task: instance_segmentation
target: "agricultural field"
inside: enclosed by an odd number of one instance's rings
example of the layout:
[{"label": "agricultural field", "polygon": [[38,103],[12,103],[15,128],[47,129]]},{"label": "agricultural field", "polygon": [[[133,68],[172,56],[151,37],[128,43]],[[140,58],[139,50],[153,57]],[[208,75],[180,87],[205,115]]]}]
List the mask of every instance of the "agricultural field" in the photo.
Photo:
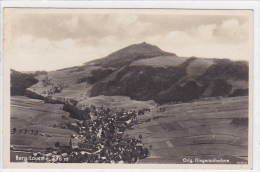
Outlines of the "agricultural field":
[{"label": "agricultural field", "polygon": [[[55,71],[49,72],[48,75],[44,74],[40,75],[36,77],[39,81],[38,83],[30,87],[31,88],[28,89],[41,95],[43,92],[48,90],[52,88],[52,85],[44,85],[43,81],[42,80],[46,78],[48,76],[55,85],[62,84],[66,85],[69,87],[63,89],[62,92],[53,94],[52,96],[55,97],[61,97],[72,98],[77,100],[80,101],[88,96],[87,93],[91,88],[92,86],[85,83],[77,83],[78,80],[82,78],[82,76],[89,76],[91,71],[92,70],[101,68],[99,67],[91,66],[85,67],[87,66],[83,66],[81,67],[73,67]],[[86,94],[81,94],[84,92]]]},{"label": "agricultural field", "polygon": [[100,95],[102,96],[90,97],[85,99],[79,102],[80,105],[89,106],[94,105],[98,107],[101,107],[102,105],[107,108],[108,107],[111,109],[115,109],[119,110],[123,109],[128,110],[136,110],[141,109],[145,107],[152,109],[156,107],[155,103],[153,100],[147,101],[142,101],[132,100],[128,97],[124,96],[106,96]]},{"label": "agricultural field", "polygon": [[[62,110],[62,104],[54,104],[44,103],[42,100],[32,99],[22,96],[12,96],[11,99],[11,141],[11,145],[16,146],[25,146],[37,148],[42,148],[53,147],[55,142],[59,141],[63,145],[68,145],[69,143],[70,135],[74,134],[74,132],[70,130],[66,129],[61,129],[58,125],[62,123],[75,122],[75,120],[69,117],[68,113]],[[13,134],[13,128],[16,128],[16,132]],[[18,132],[22,129],[22,133]]]},{"label": "agricultural field", "polygon": [[185,62],[188,58],[183,57],[169,56],[157,56],[159,57],[155,57],[148,59],[141,59],[133,62],[130,66],[143,66],[143,65],[147,66],[162,67],[173,66],[177,66]]},{"label": "agricultural field", "polygon": [[[98,106],[104,105],[106,107],[131,110],[135,107],[139,109],[147,106],[151,111],[137,116],[138,122],[131,130],[126,130],[126,134],[137,138],[141,135],[141,140],[145,147],[150,149],[150,157],[139,160],[138,163],[191,163],[190,160],[194,163],[203,163],[198,160],[209,159],[228,159],[230,163],[247,163],[248,157],[248,96],[241,97],[223,98],[188,103],[174,104],[167,104],[157,107],[153,101],[134,101],[129,98],[121,96],[99,96],[80,102],[85,105],[94,104]],[[52,147],[58,141],[63,145],[68,145],[70,136],[75,133],[70,130],[53,127],[61,123],[72,122],[76,121],[69,117],[69,113],[62,111],[62,104],[53,104],[45,103],[41,100],[32,99],[22,96],[11,96],[11,134],[13,127],[17,129],[16,133],[11,135],[11,146],[23,146],[42,149]],[[11,160],[18,153],[11,152]],[[36,135],[31,133],[32,130],[40,133]],[[20,135],[18,130],[24,130]],[[23,132],[27,129],[27,133]],[[198,162],[195,162],[196,157]]]},{"label": "agricultural field", "polygon": [[131,136],[138,137],[142,134],[142,142],[146,148],[150,147],[150,157],[141,160],[137,163],[191,163],[184,161],[184,158],[188,159],[189,158],[195,160],[195,158],[204,159],[212,159],[216,158],[229,159],[229,163],[240,162],[247,163],[248,157],[248,96],[244,97],[222,98],[216,100],[204,101],[199,101],[190,103],[174,104],[169,104],[159,107],[161,108],[165,108],[162,112],[157,108],[142,116],[138,116],[139,124],[134,126],[134,130],[128,130],[127,133]]}]

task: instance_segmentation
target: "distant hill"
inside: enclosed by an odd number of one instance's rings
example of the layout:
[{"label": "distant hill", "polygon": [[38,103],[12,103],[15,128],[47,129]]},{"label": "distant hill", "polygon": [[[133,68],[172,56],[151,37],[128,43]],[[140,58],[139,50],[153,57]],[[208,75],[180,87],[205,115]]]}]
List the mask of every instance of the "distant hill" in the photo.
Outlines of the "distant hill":
[{"label": "distant hill", "polygon": [[[215,59],[191,57],[179,57],[173,53],[165,52],[156,46],[145,43],[130,45],[103,58],[88,62],[83,65],[59,70],[40,75],[36,77],[39,81],[36,85],[29,88],[40,94],[49,90],[56,85],[68,85],[58,92],[51,93],[49,96],[58,97],[66,97],[76,99],[80,102],[85,100],[90,97],[94,97],[102,95],[107,96],[126,96],[132,99],[144,101],[149,100],[153,100],[161,104],[169,102],[188,101],[201,98],[221,96],[225,97],[232,96],[243,96],[248,95],[248,62],[244,61],[232,61],[228,59]],[[44,83],[46,76],[52,81],[54,85],[47,85]]]},{"label": "distant hill", "polygon": [[131,45],[125,48],[119,50],[101,59],[96,60],[89,62],[91,63],[99,66],[106,67],[119,68],[125,66],[123,65],[128,65],[137,60],[142,59],[146,59],[159,56],[176,56],[175,54],[162,51],[161,49],[156,46],[145,43],[140,43],[142,44],[137,44]]},{"label": "distant hill", "polygon": [[35,77],[35,76],[34,72],[32,75],[31,73],[29,74],[19,72],[11,69],[11,87],[11,95],[25,95],[26,93],[26,89],[37,83],[38,81]]}]

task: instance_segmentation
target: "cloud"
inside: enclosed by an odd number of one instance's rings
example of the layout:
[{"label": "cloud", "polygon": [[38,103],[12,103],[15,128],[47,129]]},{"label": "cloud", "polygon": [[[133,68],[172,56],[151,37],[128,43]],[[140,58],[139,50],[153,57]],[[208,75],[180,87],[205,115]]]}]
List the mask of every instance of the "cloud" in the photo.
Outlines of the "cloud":
[{"label": "cloud", "polygon": [[91,47],[80,47],[74,46],[76,41],[72,39],[67,39],[56,41],[50,41],[44,38],[35,38],[30,35],[25,35],[18,38],[17,39],[13,47],[15,51],[11,51],[9,55],[11,59],[11,68],[22,71],[31,70],[52,70],[64,68],[74,66],[81,65],[85,62],[97,58],[96,53],[98,49]]},{"label": "cloud", "polygon": [[[90,44],[94,43],[98,40],[111,35],[111,36],[115,35],[122,40],[127,39],[134,37],[139,36],[148,30],[152,27],[152,23],[143,22],[139,19],[138,15],[134,14],[81,14],[58,14],[52,15],[39,13],[41,14],[27,14],[19,16],[14,23],[16,23],[16,29],[15,36],[20,36],[25,34],[40,38],[46,38],[50,40],[61,40],[65,38],[77,39],[81,39],[83,44]],[[93,41],[93,39],[97,39]]]},{"label": "cloud", "polygon": [[249,24],[250,23],[246,22],[242,24],[239,23],[238,20],[232,19],[230,20],[226,20],[222,22],[222,24],[217,27],[215,32],[216,36],[217,36],[223,39],[222,43],[226,43],[223,41],[234,43],[240,42],[239,43],[243,42],[248,41],[249,37]]},{"label": "cloud", "polygon": [[251,54],[249,46],[249,33],[248,29],[249,27],[248,22],[241,24],[235,19],[228,20],[222,21],[222,23],[218,25],[217,24],[199,25],[195,27],[187,28],[186,30],[178,31],[173,31],[165,35],[158,34],[158,35],[148,37],[146,42],[150,42],[154,44],[160,44],[162,49],[171,52],[173,52],[180,56],[186,56],[188,57],[193,56],[209,58],[228,58],[238,60],[245,60],[250,57]]},{"label": "cloud", "polygon": [[217,26],[216,24],[209,24],[207,25],[200,25],[187,30],[187,32],[190,36],[195,38],[199,40],[208,41],[212,41],[213,38],[214,40],[214,31],[216,30]]},{"label": "cloud", "polygon": [[[155,18],[136,14],[108,14],[84,13],[62,14],[35,14],[24,14],[13,18],[15,24],[12,34],[14,35],[13,44],[11,55],[14,60],[13,68],[19,70],[53,70],[82,64],[93,59],[104,57],[113,52],[132,44],[146,42],[157,46],[163,50],[175,53],[180,56],[188,57],[193,56],[211,58],[247,59],[252,53],[249,48],[249,23],[245,20],[238,17],[198,17],[193,21],[193,16],[165,16]],[[25,66],[19,65],[25,62],[30,65],[34,60],[34,65]],[[182,27],[175,27],[176,21]]]},{"label": "cloud", "polygon": [[64,27],[69,29],[67,30],[72,33],[75,33],[73,32],[77,31],[78,25],[79,27],[78,16],[75,16],[73,17],[68,20],[64,20],[63,22],[59,23],[60,27]]}]

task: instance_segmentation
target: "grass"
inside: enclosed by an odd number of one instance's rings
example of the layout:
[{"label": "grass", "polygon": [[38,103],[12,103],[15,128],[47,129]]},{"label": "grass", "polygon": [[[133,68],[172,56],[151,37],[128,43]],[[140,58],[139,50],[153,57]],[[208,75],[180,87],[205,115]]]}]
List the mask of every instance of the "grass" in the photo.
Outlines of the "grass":
[{"label": "grass", "polygon": [[[11,129],[16,128],[17,131],[22,130],[28,130],[28,134],[11,134],[11,144],[16,145],[22,145],[41,148],[45,148],[51,146],[53,146],[56,141],[58,141],[62,144],[67,144],[70,135],[74,134],[74,132],[70,130],[58,128],[54,128],[54,125],[58,125],[61,123],[75,122],[75,120],[69,117],[69,114],[61,109],[63,105],[59,104],[55,104],[43,103],[43,101],[36,101],[33,99],[21,96],[12,96],[11,99]],[[139,102],[141,101],[132,101],[129,97],[115,96],[100,96],[92,98],[80,102],[89,105],[93,104],[100,108],[101,106],[113,108],[117,107],[119,109],[123,108],[127,109],[131,109],[147,107],[154,107],[154,101]],[[40,134],[54,135],[51,137],[31,135],[31,130],[35,131],[39,131]],[[66,116],[65,120],[62,116]]]},{"label": "grass", "polygon": [[28,134],[12,134],[11,137],[11,145],[20,145],[29,146],[35,142],[35,141],[38,142],[38,140],[39,140],[41,136],[37,136]]},{"label": "grass", "polygon": [[180,158],[189,156],[202,158],[201,157],[208,155],[215,157],[218,156],[227,156],[234,164],[236,160],[245,161],[247,160],[248,152],[248,126],[244,125],[239,125],[232,124],[233,119],[243,118],[243,119],[248,117],[248,97],[237,97],[235,98],[222,98],[218,100],[206,101],[201,101],[189,103],[166,105],[161,106],[166,108],[165,112],[158,112],[158,114],[156,109],[143,116],[138,116],[139,120],[151,119],[156,116],[161,118],[147,122],[134,126],[134,130],[127,131],[127,134],[138,137],[141,133],[143,137],[142,141],[145,145],[146,148],[152,145],[151,155],[148,159],[138,162],[141,163],[156,163],[160,162],[169,163],[178,162]]},{"label": "grass", "polygon": [[185,62],[188,58],[172,56],[157,56],[159,57],[155,57],[147,59],[142,59],[135,61],[130,65],[133,66],[144,66],[142,65],[148,66],[161,67],[174,66],[178,66]]},{"label": "grass", "polygon": [[187,67],[186,72],[187,72],[189,76],[194,76],[194,75],[198,76],[204,73],[208,68],[210,66],[215,63],[213,59],[208,59],[198,58],[191,62],[191,64]]},{"label": "grass", "polygon": [[[151,155],[148,159],[140,161],[139,163],[157,163],[161,162],[168,163],[173,163],[178,161],[183,157],[198,157],[211,156],[215,157],[220,156],[226,156],[236,163],[235,161],[246,161],[248,154],[248,126],[244,125],[234,124],[231,122],[235,119],[244,118],[248,118],[248,97],[223,98],[216,100],[177,104],[169,104],[161,106],[167,109],[163,112],[159,112],[159,108],[155,108],[154,102],[149,101],[145,102],[133,101],[128,97],[116,96],[100,96],[92,98],[80,102],[86,104],[95,104],[97,107],[103,105],[111,108],[120,107],[127,109],[138,107],[151,107],[151,112],[138,117],[138,121],[142,120],[151,119],[150,122],[146,122],[134,126],[134,130],[129,130],[125,132],[129,135],[138,138],[141,133],[142,141],[147,148],[152,145]],[[53,146],[56,141],[66,145],[69,141],[69,135],[73,134],[73,131],[57,128],[52,128],[54,124],[67,121],[73,121],[68,116],[68,114],[60,109],[61,105],[45,104],[41,101],[37,101],[19,96],[11,98],[11,103],[20,107],[12,106],[11,111],[11,127],[22,125],[23,129],[32,130],[37,130],[43,133],[54,135],[53,137],[39,136],[27,134],[11,134],[11,144],[15,145],[19,144],[29,146],[43,148]],[[68,119],[64,121],[60,116],[65,115]],[[153,117],[159,117],[159,119],[153,120]]]},{"label": "grass", "polygon": [[[30,99],[26,97],[20,96],[12,96],[11,98],[11,129],[16,128],[17,130],[16,134],[11,134],[11,145],[22,145],[41,148],[45,148],[51,146],[53,146],[56,141],[60,141],[61,143],[68,144],[68,140],[70,136],[75,133],[70,130],[58,128],[58,127],[54,128],[54,124],[58,125],[61,123],[75,122],[75,120],[69,117],[69,114],[61,109],[63,105],[57,104],[42,103],[44,101],[35,101],[34,99]],[[31,130],[37,131],[42,134],[54,135],[51,137],[36,135],[31,135]],[[28,130],[28,134],[18,134],[18,130]],[[13,104],[18,106],[12,106]],[[63,115],[66,118],[62,118]]]},{"label": "grass", "polygon": [[123,108],[126,110],[136,110],[144,108],[144,107],[153,108],[155,107],[154,101],[140,101],[132,100],[128,97],[124,96],[95,96],[97,97],[86,98],[86,99],[79,102],[79,104],[89,106],[94,105],[97,107],[101,107],[102,105],[105,107],[110,107],[108,108],[113,109],[117,108],[119,110]]},{"label": "grass", "polygon": [[[77,70],[78,67],[66,68],[68,69],[53,71],[48,73],[48,75],[54,83],[56,85],[61,84],[68,85],[68,88],[64,88],[61,93],[56,93],[52,95],[57,96],[63,96],[69,98],[74,98],[79,100],[86,97],[82,97],[82,95],[83,89],[86,93],[89,89],[91,89],[86,87],[86,83],[77,84],[76,81],[82,78],[83,77],[89,76],[92,70],[100,68],[101,67],[93,66],[90,66],[86,67],[82,70]],[[39,94],[41,94],[45,91],[51,89],[51,86],[44,86],[41,80],[46,77],[45,73],[44,75],[40,75],[36,77],[40,82],[30,87],[30,91],[31,90]]]}]

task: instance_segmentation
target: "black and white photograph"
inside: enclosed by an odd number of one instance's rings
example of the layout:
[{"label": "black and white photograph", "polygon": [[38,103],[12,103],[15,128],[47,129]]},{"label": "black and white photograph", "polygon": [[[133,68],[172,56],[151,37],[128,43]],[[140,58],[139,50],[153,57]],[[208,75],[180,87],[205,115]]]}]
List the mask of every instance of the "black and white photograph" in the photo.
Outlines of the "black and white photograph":
[{"label": "black and white photograph", "polygon": [[8,119],[5,125],[8,137],[6,150],[12,167],[23,164],[29,165],[46,163],[55,164],[92,164],[148,164],[180,164],[184,166],[193,164],[208,165],[239,165],[246,168],[252,162],[252,121],[253,43],[253,10],[211,10],[157,9],[84,9],[48,8],[4,8],[3,15],[4,75],[9,83],[7,103],[9,114],[4,114]]}]

